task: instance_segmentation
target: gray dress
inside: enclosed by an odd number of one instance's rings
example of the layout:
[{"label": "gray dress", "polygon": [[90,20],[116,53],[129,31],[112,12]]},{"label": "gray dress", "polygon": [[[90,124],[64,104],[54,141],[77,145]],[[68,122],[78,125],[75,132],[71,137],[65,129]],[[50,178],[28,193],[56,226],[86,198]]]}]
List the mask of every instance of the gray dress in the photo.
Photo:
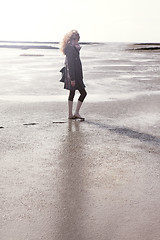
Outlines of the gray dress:
[{"label": "gray dress", "polygon": [[[85,86],[83,80],[83,75],[82,66],[79,54],[79,50],[74,46],[73,45],[69,45],[66,47],[65,56],[66,54],[65,65],[66,66],[65,79],[64,88],[70,90],[76,90],[85,88]],[[71,84],[71,80],[76,82],[74,88]]]}]

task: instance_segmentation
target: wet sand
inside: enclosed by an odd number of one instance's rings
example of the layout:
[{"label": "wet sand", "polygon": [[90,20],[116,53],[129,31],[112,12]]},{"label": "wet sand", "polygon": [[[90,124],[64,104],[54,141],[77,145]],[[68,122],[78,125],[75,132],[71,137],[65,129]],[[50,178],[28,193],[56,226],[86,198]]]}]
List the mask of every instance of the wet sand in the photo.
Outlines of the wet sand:
[{"label": "wet sand", "polygon": [[1,124],[4,128],[0,129],[0,135],[1,147],[0,151],[1,161],[1,223],[1,240],[7,240],[11,239],[20,240],[46,239],[67,240],[75,239],[86,240],[91,239],[144,240],[159,240],[160,236],[159,226],[160,222],[160,195],[159,190],[160,174],[160,164],[159,160],[160,152],[160,136],[159,132],[160,122],[159,118],[160,96],[154,96],[150,95],[129,100],[113,101],[97,103],[85,103],[81,112],[86,118],[85,122],[67,120],[66,103],[39,103],[1,102]]},{"label": "wet sand", "polygon": [[[0,170],[1,196],[0,206],[1,216],[0,240],[94,240],[160,240],[160,194],[159,190],[160,176],[160,96],[157,75],[147,69],[147,74],[135,70],[129,73],[117,66],[119,83],[116,78],[116,62],[112,68],[112,61],[110,60],[106,73],[108,82],[102,89],[101,84],[104,78],[98,83],[96,77],[99,71],[92,66],[88,71],[89,65],[85,64],[85,72],[86,80],[90,75],[95,81],[95,87],[90,80],[87,84],[88,95],[82,109],[81,114],[86,117],[85,121],[67,120],[67,104],[64,100],[66,96],[58,97],[58,101],[45,95],[40,98],[34,94],[29,97],[18,96],[19,91],[24,93],[21,87],[16,96],[4,94],[2,90],[6,87],[5,83],[2,84],[0,99],[1,118],[0,123],[0,140],[1,144],[0,153],[1,166]],[[49,91],[49,84],[43,89],[39,84],[41,91]],[[15,92],[17,90],[20,83],[16,83]],[[124,78],[124,74],[128,74],[128,79]],[[84,64],[87,60],[84,53]],[[138,68],[146,69],[146,65]],[[101,68],[99,74],[104,73]],[[154,76],[150,80],[151,72]],[[124,79],[120,73],[120,68]]]}]

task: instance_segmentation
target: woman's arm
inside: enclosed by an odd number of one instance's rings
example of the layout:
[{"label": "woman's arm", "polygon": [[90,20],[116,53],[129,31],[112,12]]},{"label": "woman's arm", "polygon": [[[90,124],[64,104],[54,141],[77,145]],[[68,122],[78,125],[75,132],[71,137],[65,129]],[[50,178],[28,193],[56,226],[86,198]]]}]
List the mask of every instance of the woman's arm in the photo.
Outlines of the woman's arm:
[{"label": "woman's arm", "polygon": [[67,53],[66,54],[68,63],[69,73],[71,80],[71,81],[75,81],[75,60],[74,51],[74,47],[70,46],[69,46],[67,50]]}]

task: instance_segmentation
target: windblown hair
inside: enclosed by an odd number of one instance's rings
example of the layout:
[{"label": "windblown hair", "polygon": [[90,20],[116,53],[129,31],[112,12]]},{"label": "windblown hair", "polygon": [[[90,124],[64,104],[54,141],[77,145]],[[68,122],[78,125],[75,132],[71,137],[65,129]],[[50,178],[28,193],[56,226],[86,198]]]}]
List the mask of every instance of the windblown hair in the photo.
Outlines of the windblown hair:
[{"label": "windblown hair", "polygon": [[76,36],[76,38],[77,36],[79,40],[80,38],[80,36],[77,30],[72,30],[66,34],[63,39],[61,43],[60,49],[64,55],[66,54],[66,50],[67,46],[71,43],[72,38]]}]

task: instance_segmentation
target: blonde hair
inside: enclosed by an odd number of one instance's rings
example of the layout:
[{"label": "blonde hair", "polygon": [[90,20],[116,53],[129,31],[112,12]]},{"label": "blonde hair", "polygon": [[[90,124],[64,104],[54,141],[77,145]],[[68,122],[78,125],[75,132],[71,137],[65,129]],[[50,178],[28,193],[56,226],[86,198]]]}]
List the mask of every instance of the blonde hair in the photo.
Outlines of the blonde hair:
[{"label": "blonde hair", "polygon": [[66,55],[66,49],[69,44],[70,44],[73,37],[73,36],[77,36],[79,40],[80,38],[80,36],[77,30],[72,30],[66,34],[65,35],[60,45],[60,49],[64,55],[65,53]]}]

